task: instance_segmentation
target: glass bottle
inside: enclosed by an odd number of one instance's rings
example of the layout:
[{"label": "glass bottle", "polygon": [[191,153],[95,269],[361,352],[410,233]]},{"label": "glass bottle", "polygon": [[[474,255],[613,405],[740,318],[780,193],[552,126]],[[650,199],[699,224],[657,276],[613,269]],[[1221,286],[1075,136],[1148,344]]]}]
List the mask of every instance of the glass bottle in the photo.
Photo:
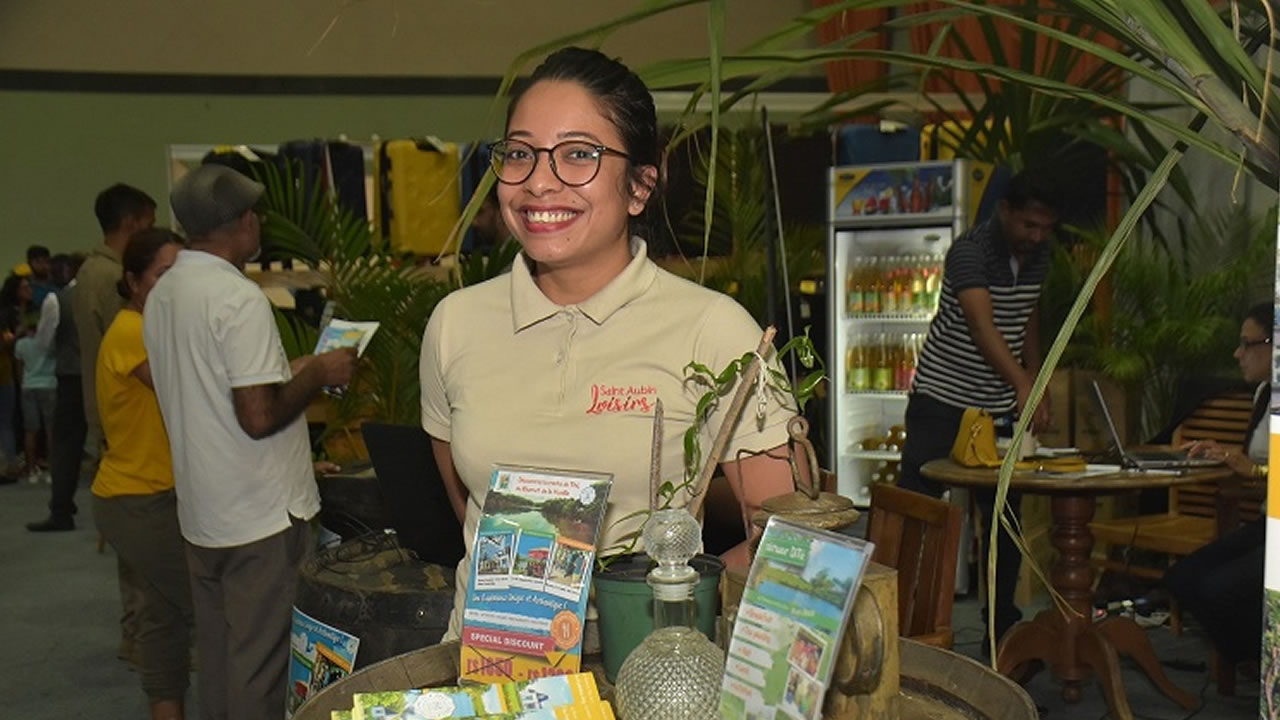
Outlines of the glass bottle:
[{"label": "glass bottle", "polygon": [[649,573],[647,581],[654,591],[654,630],[625,660],[618,674],[617,697],[619,714],[627,720],[705,720],[718,716],[718,704],[725,660],[724,652],[694,627],[696,613],[692,594],[700,576],[687,562],[702,548],[701,526],[684,508],[655,511],[644,526],[643,537],[647,554],[659,565]]},{"label": "glass bottle", "polygon": [[893,390],[893,376],[894,370],[886,333],[879,333],[874,350],[872,365],[872,389],[876,391],[888,391]]},{"label": "glass bottle", "polygon": [[862,336],[856,336],[853,341],[850,350],[850,372],[849,391],[854,392],[861,392],[869,390],[871,386],[869,359],[870,352]]},{"label": "glass bottle", "polygon": [[865,270],[866,277],[862,285],[863,291],[863,313],[877,314],[882,312],[880,300],[882,289],[881,263],[878,257],[872,256],[867,258]]}]

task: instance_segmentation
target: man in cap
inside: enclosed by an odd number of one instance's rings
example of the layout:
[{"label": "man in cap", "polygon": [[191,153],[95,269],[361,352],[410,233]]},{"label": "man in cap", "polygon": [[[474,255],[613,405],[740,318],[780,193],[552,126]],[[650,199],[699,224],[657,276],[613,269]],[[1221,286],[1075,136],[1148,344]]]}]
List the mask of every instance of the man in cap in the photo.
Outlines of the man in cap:
[{"label": "man in cap", "polygon": [[291,614],[298,568],[312,540],[306,521],[320,510],[303,410],[322,387],[347,385],[357,365],[354,350],[345,349],[297,360],[289,367],[269,303],[259,287],[243,275],[243,265],[260,251],[260,221],[254,210],[264,186],[225,166],[203,165],[180,179],[169,196],[176,220],[189,235],[190,244],[150,292],[144,312],[144,341],[172,452],[180,526],[186,542],[197,634],[200,709],[203,719],[278,720],[284,708]]}]

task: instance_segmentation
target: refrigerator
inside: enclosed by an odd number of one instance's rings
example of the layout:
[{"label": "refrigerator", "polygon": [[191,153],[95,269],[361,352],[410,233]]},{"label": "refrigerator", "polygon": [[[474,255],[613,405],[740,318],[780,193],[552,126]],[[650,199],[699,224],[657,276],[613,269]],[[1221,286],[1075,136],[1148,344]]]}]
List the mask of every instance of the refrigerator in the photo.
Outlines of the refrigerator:
[{"label": "refrigerator", "polygon": [[967,228],[991,186],[992,166],[965,160],[833,167],[829,175],[828,308],[828,368],[832,383],[827,466],[837,473],[838,492],[866,508],[873,482],[896,483],[902,444],[905,439],[904,414],[917,359],[940,295],[944,257],[953,239]]}]

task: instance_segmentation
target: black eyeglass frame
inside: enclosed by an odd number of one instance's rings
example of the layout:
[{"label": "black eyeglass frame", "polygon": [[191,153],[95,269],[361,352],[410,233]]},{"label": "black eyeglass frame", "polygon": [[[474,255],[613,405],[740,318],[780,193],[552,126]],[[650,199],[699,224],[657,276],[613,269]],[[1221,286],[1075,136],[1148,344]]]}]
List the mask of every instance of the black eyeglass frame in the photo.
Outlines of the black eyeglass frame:
[{"label": "black eyeglass frame", "polygon": [[[498,182],[509,185],[518,185],[528,180],[536,169],[539,157],[543,152],[547,154],[548,162],[553,174],[560,182],[569,187],[579,187],[587,185],[597,177],[601,167],[603,156],[607,154],[629,159],[629,154],[604,145],[583,140],[566,140],[549,147],[538,147],[521,140],[511,139],[503,139],[492,143],[488,146],[490,166]],[[555,160],[555,151],[563,146],[572,144],[589,147],[595,152],[596,168],[588,179],[582,182],[575,183],[567,181],[560,175]],[[511,144],[518,144],[528,148],[532,151],[534,158],[526,175],[518,180],[507,180],[502,177],[501,163],[498,159],[500,149]]]},{"label": "black eyeglass frame", "polygon": [[1238,343],[1238,347],[1242,349],[1247,349],[1263,345],[1267,345],[1272,343],[1272,338],[1267,337],[1255,340],[1242,340]]}]

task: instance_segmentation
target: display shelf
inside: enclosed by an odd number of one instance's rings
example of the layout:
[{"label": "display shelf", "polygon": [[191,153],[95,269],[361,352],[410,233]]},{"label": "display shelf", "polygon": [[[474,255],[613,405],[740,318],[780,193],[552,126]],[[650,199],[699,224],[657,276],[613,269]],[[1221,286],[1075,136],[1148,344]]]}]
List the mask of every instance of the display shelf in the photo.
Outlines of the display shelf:
[{"label": "display shelf", "polygon": [[907,227],[948,226],[955,222],[956,214],[954,207],[949,206],[943,209],[922,213],[876,213],[852,216],[846,215],[837,215],[831,219],[831,225],[837,229],[870,227]]},{"label": "display shelf", "polygon": [[874,389],[867,391],[850,391],[845,394],[860,398],[873,399],[906,399],[908,394],[907,390],[878,391]]},{"label": "display shelf", "polygon": [[849,458],[862,460],[901,461],[901,452],[897,451],[873,450],[859,450],[851,449],[846,453]]},{"label": "display shelf", "polygon": [[859,322],[913,322],[928,323],[933,317],[935,313],[863,313],[845,314],[845,320]]}]

